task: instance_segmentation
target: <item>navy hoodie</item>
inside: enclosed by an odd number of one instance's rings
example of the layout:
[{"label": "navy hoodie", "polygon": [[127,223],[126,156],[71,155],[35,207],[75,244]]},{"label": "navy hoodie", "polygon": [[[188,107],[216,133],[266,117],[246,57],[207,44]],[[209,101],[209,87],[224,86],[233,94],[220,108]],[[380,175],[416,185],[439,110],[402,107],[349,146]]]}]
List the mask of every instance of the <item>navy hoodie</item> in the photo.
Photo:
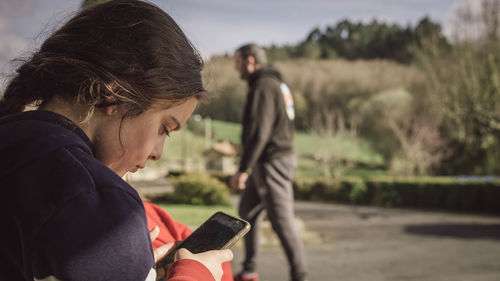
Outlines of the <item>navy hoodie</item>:
[{"label": "navy hoodie", "polygon": [[111,170],[95,159],[90,141],[84,132],[70,120],[58,114],[46,111],[29,111],[0,118],[0,221],[3,225],[0,234],[0,280],[121,280],[145,280],[153,277],[154,259],[143,204],[136,191]]}]

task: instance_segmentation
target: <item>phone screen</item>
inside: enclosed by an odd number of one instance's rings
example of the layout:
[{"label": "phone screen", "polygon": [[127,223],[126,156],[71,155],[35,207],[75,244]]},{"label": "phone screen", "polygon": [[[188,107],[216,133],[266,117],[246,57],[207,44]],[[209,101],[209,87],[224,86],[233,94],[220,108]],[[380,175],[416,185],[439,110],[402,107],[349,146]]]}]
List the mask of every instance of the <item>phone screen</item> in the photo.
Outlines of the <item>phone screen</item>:
[{"label": "phone screen", "polygon": [[185,248],[194,254],[212,250],[217,250],[231,247],[231,246],[249,230],[250,226],[246,221],[231,216],[221,212],[218,212],[213,215],[198,228],[188,237],[163,259],[157,263],[158,266],[162,266],[173,262],[176,249]]}]

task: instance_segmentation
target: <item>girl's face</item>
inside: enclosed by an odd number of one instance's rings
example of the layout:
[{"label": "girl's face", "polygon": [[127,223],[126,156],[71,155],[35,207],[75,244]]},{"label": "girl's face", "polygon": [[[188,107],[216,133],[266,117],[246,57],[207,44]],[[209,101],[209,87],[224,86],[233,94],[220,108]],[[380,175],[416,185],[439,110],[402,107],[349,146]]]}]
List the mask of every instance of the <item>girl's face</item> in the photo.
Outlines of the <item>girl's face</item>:
[{"label": "girl's face", "polygon": [[135,172],[139,169],[144,168],[148,159],[153,160],[159,160],[162,155],[165,138],[172,132],[178,130],[182,127],[194,110],[199,101],[194,97],[181,104],[166,109],[162,108],[158,105],[153,105],[150,109],[135,117],[122,119],[124,112],[120,112],[120,106],[115,106],[106,108],[105,116],[101,121],[96,124],[93,138],[94,150],[97,159],[102,162],[120,176],[124,176],[128,172]]}]

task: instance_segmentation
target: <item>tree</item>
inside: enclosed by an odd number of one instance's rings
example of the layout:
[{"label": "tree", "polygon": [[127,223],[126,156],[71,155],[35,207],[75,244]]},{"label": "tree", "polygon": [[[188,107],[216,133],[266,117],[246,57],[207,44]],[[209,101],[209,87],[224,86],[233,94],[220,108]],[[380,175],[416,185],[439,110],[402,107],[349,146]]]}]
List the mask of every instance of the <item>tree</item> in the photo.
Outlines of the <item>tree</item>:
[{"label": "tree", "polygon": [[318,44],[318,43],[311,41],[307,41],[302,43],[297,46],[296,55],[297,57],[311,59],[318,59],[320,58],[322,53],[321,48]]},{"label": "tree", "polygon": [[421,67],[428,76],[430,97],[436,111],[442,117],[441,130],[450,140],[454,153],[450,154],[447,164],[447,173],[500,174],[500,164],[497,160],[500,156],[500,51],[499,32],[500,0],[483,0],[481,14],[473,15],[473,10],[466,6],[458,10],[453,47],[451,51],[438,42],[424,42],[424,51],[420,53],[419,60]]},{"label": "tree", "polygon": [[311,30],[304,40],[293,46],[282,46],[284,47],[271,46],[268,50],[273,61],[294,58],[330,59],[339,57],[351,60],[362,59],[391,59],[403,63],[411,63],[415,57],[415,50],[420,49],[425,41],[437,41],[444,46],[450,46],[442,33],[441,26],[437,23],[433,22],[430,18],[424,17],[415,28],[410,26],[406,27],[402,27],[396,24],[389,25],[385,23],[374,20],[370,23],[354,22],[347,19],[342,20],[333,26],[327,26],[323,32],[318,26]]}]

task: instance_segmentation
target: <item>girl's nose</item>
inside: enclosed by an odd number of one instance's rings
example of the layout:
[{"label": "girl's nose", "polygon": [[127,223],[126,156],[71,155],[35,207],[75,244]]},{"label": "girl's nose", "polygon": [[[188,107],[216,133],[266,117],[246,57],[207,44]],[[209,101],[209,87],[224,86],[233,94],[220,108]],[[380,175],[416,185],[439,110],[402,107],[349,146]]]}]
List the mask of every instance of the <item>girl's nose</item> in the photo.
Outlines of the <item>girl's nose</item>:
[{"label": "girl's nose", "polygon": [[159,160],[161,158],[163,151],[165,138],[161,138],[160,142],[159,140],[158,142],[149,156],[148,159],[155,161]]}]

